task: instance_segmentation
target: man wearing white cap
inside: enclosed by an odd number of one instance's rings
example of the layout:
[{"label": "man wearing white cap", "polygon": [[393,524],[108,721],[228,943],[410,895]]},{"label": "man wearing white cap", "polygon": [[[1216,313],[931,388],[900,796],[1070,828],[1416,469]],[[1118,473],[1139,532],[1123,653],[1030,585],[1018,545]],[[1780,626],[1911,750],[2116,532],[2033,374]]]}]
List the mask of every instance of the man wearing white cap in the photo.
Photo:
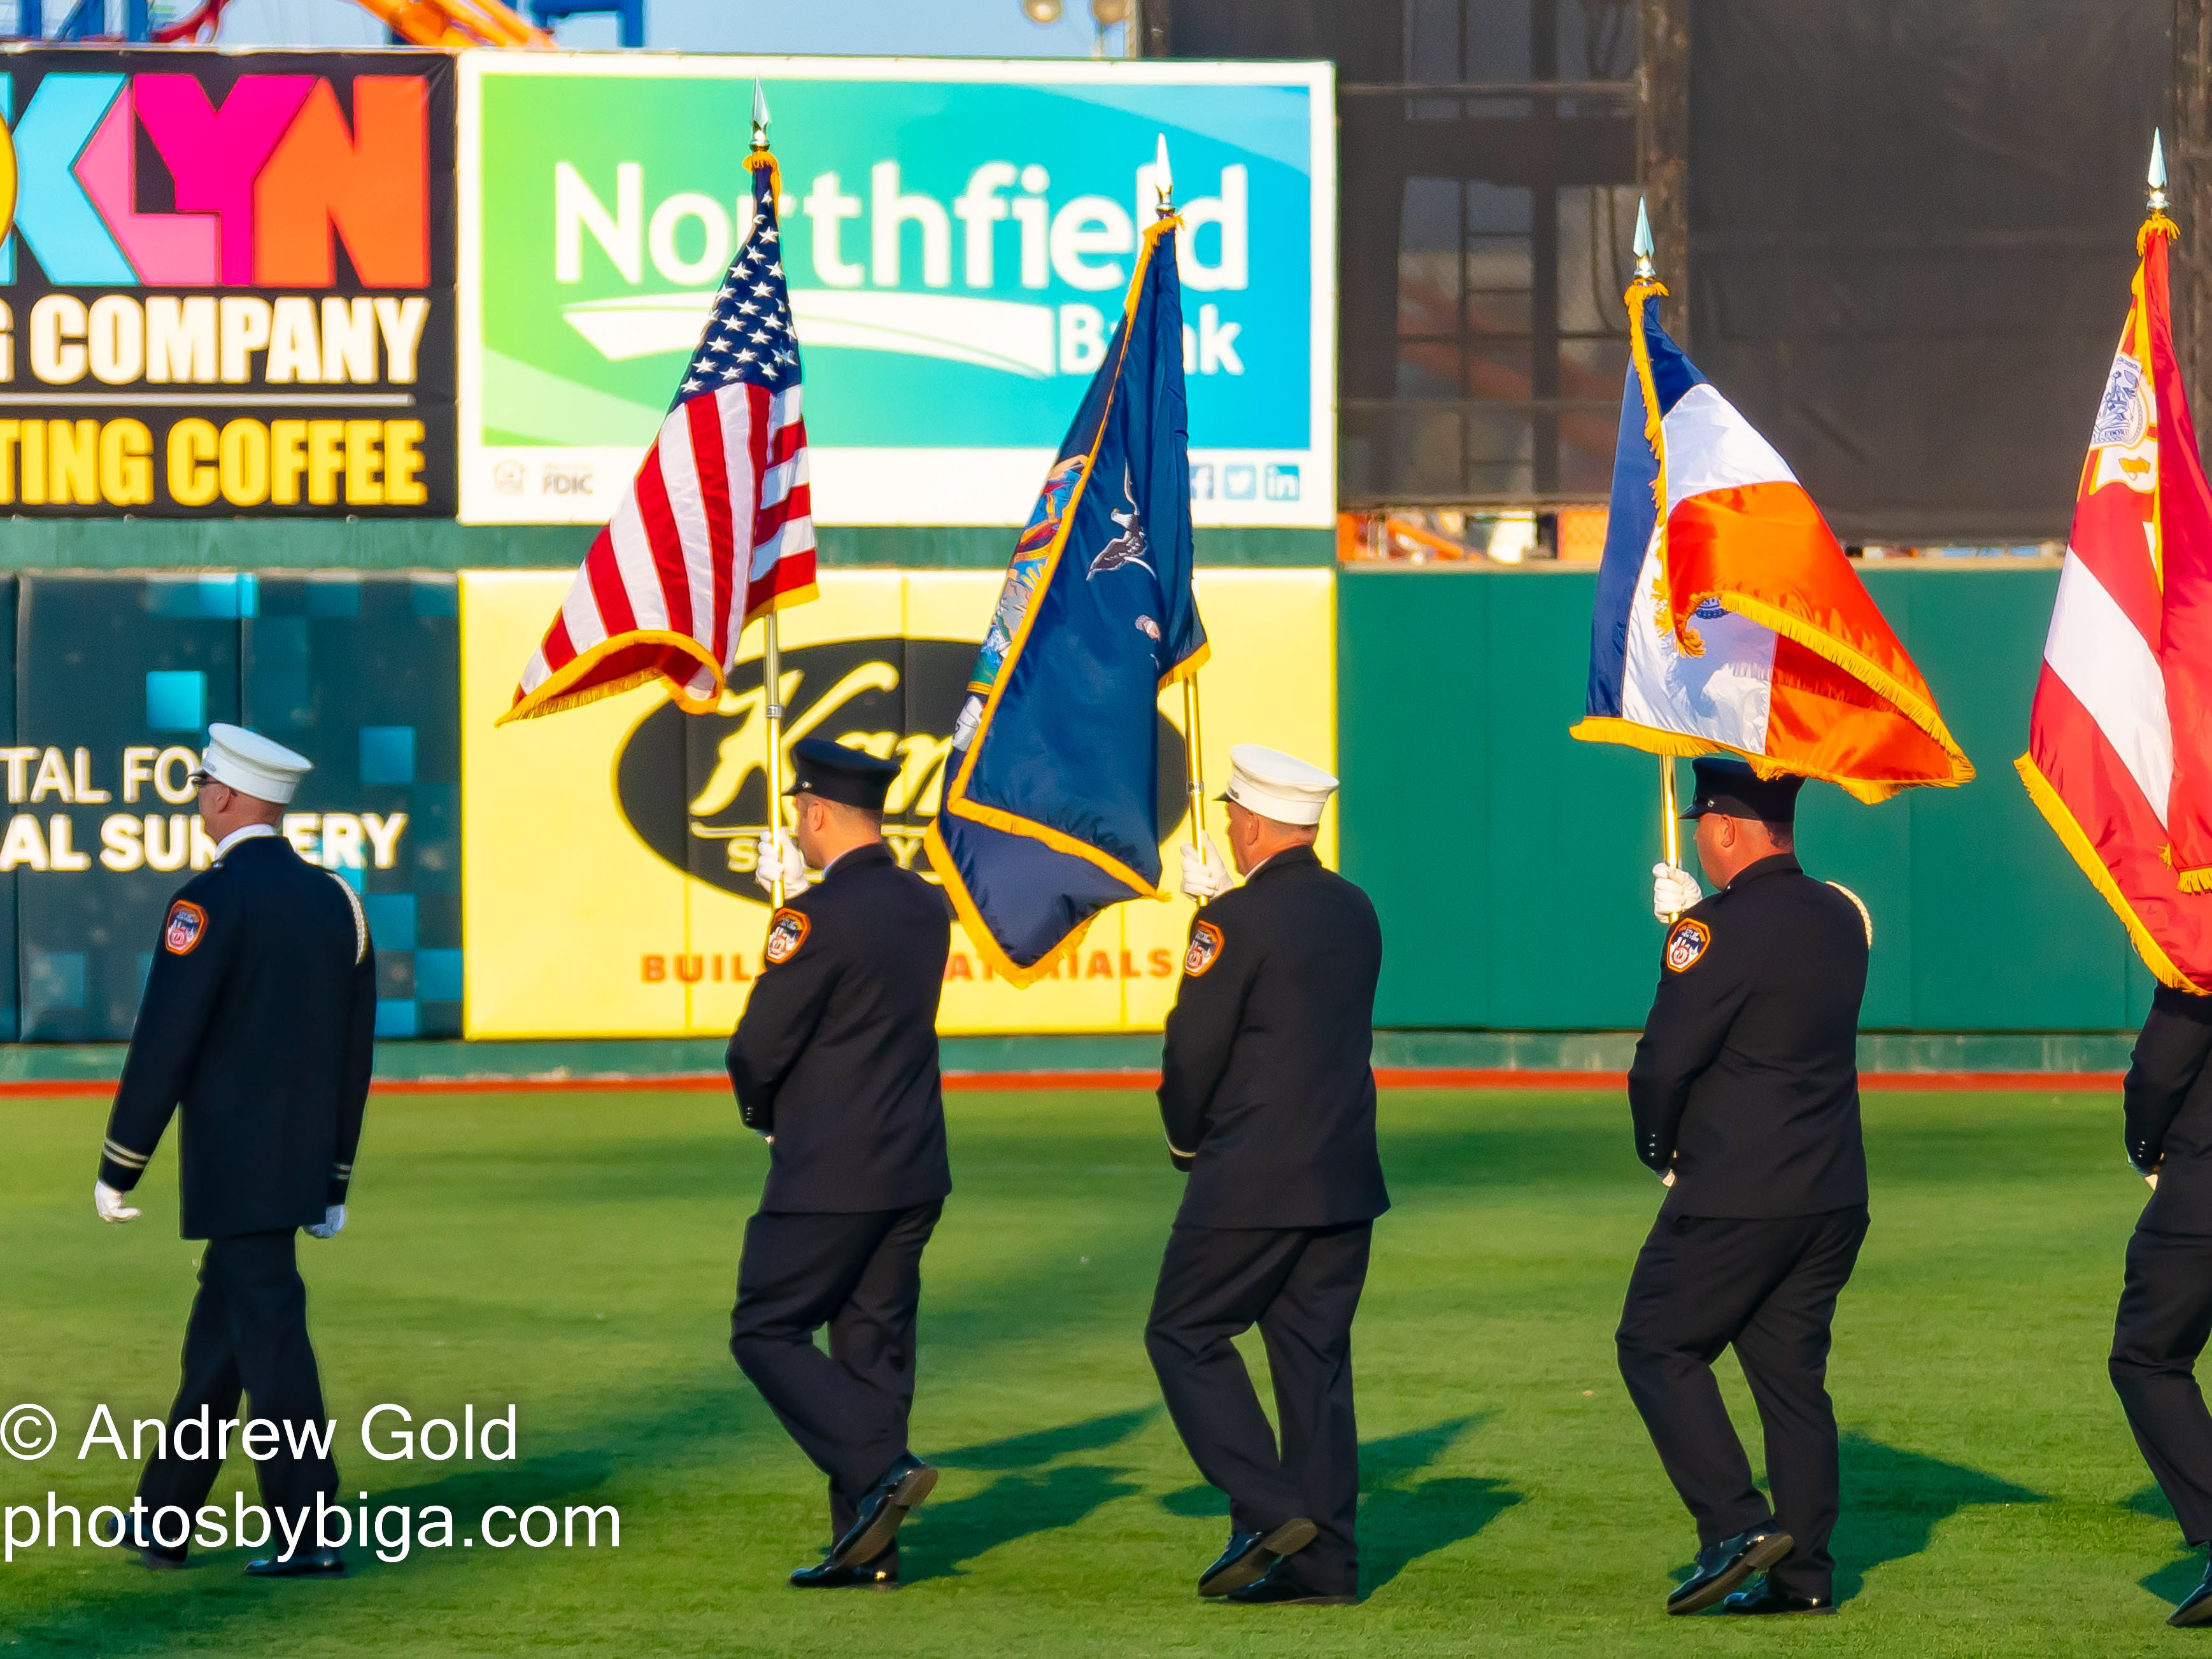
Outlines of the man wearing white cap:
[{"label": "man wearing white cap", "polygon": [[[126,1202],[179,1107],[183,1117],[179,1176],[182,1236],[206,1241],[170,1424],[228,1423],[246,1395],[254,1420],[279,1425],[275,1454],[257,1463],[263,1497],[275,1525],[272,1556],[249,1564],[255,1577],[331,1576],[344,1571],[343,1557],[318,1545],[313,1523],[317,1495],[337,1491],[337,1468],[328,1455],[295,1455],[293,1434],[326,1420],[295,1252],[298,1228],[325,1239],[340,1230],[370,1079],[375,1006],[374,960],[362,906],[349,884],[301,859],[276,827],[310,762],[250,730],[216,723],[195,781],[199,813],[216,844],[213,866],[180,888],[166,911],[103,1147],[94,1198],[102,1220],[128,1223],[141,1213]],[[148,1567],[182,1566],[193,1519],[217,1478],[222,1441],[210,1435],[204,1456],[184,1455],[193,1437],[172,1434],[142,1475],[131,1545]]]},{"label": "man wearing white cap", "polygon": [[[1389,1206],[1376,1146],[1370,1026],[1382,945],[1375,911],[1362,890],[1321,865],[1312,848],[1335,777],[1285,754],[1240,744],[1225,796],[1231,856],[1247,883],[1232,888],[1218,846],[1185,855],[1185,891],[1201,903],[1188,943],[1177,1002],[1167,1022],[1159,1098],[1172,1162],[1191,1177],[1164,1255],[1146,1342],[1174,1421],[1201,1474],[1231,1500],[1228,1547],[1199,1580],[1200,1595],[1242,1605],[1352,1601],[1358,1592],[1353,1528],[1359,1486],[1349,1333],[1366,1274],[1372,1223]],[[1267,1349],[1281,1430],[1279,1449],[1232,1340],[1256,1323]]]}]

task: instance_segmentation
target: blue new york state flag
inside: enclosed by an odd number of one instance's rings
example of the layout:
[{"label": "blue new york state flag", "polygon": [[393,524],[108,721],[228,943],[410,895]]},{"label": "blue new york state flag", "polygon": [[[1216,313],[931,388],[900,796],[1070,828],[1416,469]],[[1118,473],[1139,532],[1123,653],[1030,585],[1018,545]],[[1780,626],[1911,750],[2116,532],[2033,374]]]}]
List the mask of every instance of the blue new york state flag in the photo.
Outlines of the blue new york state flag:
[{"label": "blue new york state flag", "polygon": [[1108,904],[1157,893],[1160,877],[1160,690],[1200,667],[1208,649],[1194,601],[1181,301],[1174,217],[1148,228],[1118,325],[1019,539],[970,681],[955,738],[951,780],[926,849],[969,933],[995,972],[1018,984],[1032,982]]}]

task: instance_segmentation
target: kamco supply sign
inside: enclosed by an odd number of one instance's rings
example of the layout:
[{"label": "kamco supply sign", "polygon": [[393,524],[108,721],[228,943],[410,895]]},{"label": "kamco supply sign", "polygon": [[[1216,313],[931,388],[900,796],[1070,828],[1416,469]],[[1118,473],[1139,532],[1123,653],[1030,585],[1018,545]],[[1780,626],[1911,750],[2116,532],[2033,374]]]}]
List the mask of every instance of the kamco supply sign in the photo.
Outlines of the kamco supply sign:
[{"label": "kamco supply sign", "polygon": [[[755,840],[770,820],[757,629],[714,713],[687,717],[646,687],[541,720],[493,726],[570,578],[565,573],[469,572],[462,576],[462,846],[467,1035],[480,1037],[726,1034],[759,971],[770,908],[753,878]],[[782,613],[785,744],[823,735],[900,763],[886,805],[885,839],[902,864],[928,875],[919,841],[939,807],[955,725],[1001,573],[825,570],[819,599]],[[1213,653],[1201,677],[1208,778],[1224,780],[1232,742],[1265,742],[1328,763],[1334,751],[1334,573],[1323,570],[1203,570],[1196,580]],[[1157,1030],[1172,1002],[1192,911],[1180,897],[1111,908],[1039,983],[1019,989],[996,977],[962,929],[954,926],[940,1019],[948,1032]],[[1162,698],[1161,839],[1165,845],[1188,834],[1180,693]],[[1334,813],[1324,823],[1324,852],[1334,848]],[[1309,668],[1286,683],[1283,660]]]},{"label": "kamco supply sign", "polygon": [[0,511],[33,514],[450,514],[453,511],[451,200],[453,62],[440,53],[251,52],[38,47],[0,55]]},{"label": "kamco supply sign", "polygon": [[460,64],[461,516],[475,522],[599,522],[608,518],[656,429],[751,210],[744,169],[754,76],[765,83],[781,177],[782,260],[803,349],[816,518],[831,524],[1020,524],[1118,319],[1142,228],[1153,218],[1155,142],[1167,137],[1179,212],[1194,520],[1202,525],[1328,525],[1334,515],[1334,118],[1329,65],[586,57],[475,52]]}]

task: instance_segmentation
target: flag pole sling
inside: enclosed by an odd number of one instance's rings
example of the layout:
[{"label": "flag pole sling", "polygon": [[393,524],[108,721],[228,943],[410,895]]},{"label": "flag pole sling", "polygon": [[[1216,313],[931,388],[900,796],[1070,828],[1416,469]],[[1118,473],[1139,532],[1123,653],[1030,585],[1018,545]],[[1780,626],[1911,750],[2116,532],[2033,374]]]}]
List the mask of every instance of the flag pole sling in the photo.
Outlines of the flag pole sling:
[{"label": "flag pole sling", "polygon": [[767,737],[768,829],[779,858],[770,891],[773,904],[780,908],[785,901],[781,855],[781,805],[784,792],[781,736],[783,717],[778,613],[772,609],[763,617],[763,666]]}]

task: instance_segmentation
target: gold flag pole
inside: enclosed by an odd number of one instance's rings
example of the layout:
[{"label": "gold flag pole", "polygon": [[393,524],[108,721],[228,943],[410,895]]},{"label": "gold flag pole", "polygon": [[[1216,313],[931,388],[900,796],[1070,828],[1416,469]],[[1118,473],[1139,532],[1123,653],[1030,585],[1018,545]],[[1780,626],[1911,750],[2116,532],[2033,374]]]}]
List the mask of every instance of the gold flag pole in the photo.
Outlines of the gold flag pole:
[{"label": "gold flag pole", "polygon": [[[785,896],[781,869],[781,803],[784,789],[781,741],[783,714],[778,612],[772,607],[763,616],[763,676],[767,748],[768,830],[777,855],[776,872],[771,879],[770,896],[774,907],[781,908]],[[769,114],[762,84],[757,77],[752,117],[750,149],[757,155],[769,151],[768,129]]]},{"label": "gold flag pole", "polygon": [[[1660,803],[1662,848],[1666,864],[1680,869],[1681,861],[1675,764],[1673,756],[1660,757]],[[1636,257],[1635,280],[1637,283],[1656,283],[1657,279],[1652,256],[1656,251],[1644,202],[1640,197],[1632,246]],[[1638,319],[1632,317],[1632,327],[1641,326]]]},{"label": "gold flag pole", "polygon": [[[1203,861],[1206,856],[1204,820],[1205,793],[1198,676],[1194,671],[1182,678],[1184,732],[1186,742],[1191,847]],[[1163,220],[1173,216],[1173,181],[1164,133],[1158,135],[1155,163],[1156,219]]]}]

